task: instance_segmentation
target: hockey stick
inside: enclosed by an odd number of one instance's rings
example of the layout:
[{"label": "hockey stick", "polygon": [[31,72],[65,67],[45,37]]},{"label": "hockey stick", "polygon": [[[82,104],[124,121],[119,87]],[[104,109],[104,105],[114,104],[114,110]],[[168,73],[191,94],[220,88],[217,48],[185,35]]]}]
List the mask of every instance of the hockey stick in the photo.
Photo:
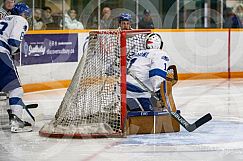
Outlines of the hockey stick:
[{"label": "hockey stick", "polygon": [[37,108],[38,106],[38,104],[31,104],[27,105],[23,106],[23,107],[32,119],[34,122],[35,120],[35,118],[29,110],[30,109]]},{"label": "hockey stick", "polygon": [[30,104],[26,105],[22,108],[24,108],[27,109],[25,108],[31,109],[39,107],[38,106],[38,104]]},{"label": "hockey stick", "polygon": [[27,112],[32,119],[34,122],[35,120],[35,118],[29,110],[29,109],[25,107],[26,112]]},{"label": "hockey stick", "polygon": [[[166,102],[169,107],[167,108],[170,115],[179,123],[189,132],[191,132],[197,129],[197,128],[211,120],[212,118],[211,114],[209,113],[202,117],[192,124],[191,124],[180,115],[179,113],[171,111],[171,109],[169,101],[167,95],[166,98]],[[154,91],[151,90],[140,80],[132,73],[128,71],[128,74],[134,78],[137,82],[153,96],[156,100],[160,100]]]},{"label": "hockey stick", "polygon": [[[33,120],[35,121],[35,118],[29,110],[30,109],[37,108],[38,106],[38,104],[30,104],[26,105],[23,105],[23,109],[25,109],[28,114],[32,119]],[[0,97],[3,96],[4,98],[4,100],[8,100],[9,98],[7,94],[2,92],[0,92]]]}]

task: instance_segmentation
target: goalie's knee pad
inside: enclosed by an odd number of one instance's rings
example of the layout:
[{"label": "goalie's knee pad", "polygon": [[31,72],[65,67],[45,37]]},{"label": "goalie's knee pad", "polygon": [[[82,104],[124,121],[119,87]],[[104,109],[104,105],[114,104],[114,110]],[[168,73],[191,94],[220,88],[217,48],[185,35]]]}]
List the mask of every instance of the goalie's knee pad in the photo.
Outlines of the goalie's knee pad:
[{"label": "goalie's knee pad", "polygon": [[137,98],[139,102],[144,110],[145,111],[153,111],[153,106],[149,98]]},{"label": "goalie's knee pad", "polygon": [[149,98],[127,98],[127,107],[129,111],[153,111],[154,109],[152,103]]},{"label": "goalie's knee pad", "polygon": [[139,105],[139,102],[135,99],[131,98],[127,98],[127,107],[128,111],[141,111],[142,110]]}]

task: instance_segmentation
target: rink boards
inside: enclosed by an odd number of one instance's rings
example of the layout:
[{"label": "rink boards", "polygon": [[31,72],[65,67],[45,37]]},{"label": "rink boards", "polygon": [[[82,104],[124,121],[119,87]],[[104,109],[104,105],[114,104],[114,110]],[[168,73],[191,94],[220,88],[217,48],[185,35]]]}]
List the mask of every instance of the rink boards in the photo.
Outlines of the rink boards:
[{"label": "rink boards", "polygon": [[[171,63],[177,65],[178,69],[179,80],[185,79],[212,78],[228,78],[229,76],[232,78],[242,78],[242,63],[243,59],[241,47],[243,40],[243,30],[231,29],[186,29],[188,30],[180,29],[176,30],[156,29],[152,32],[157,32],[162,36],[164,44],[164,48],[163,50],[167,52],[171,59]],[[71,79],[77,66],[79,61],[83,54],[84,46],[90,30],[56,30],[52,31],[31,31],[25,36],[29,38],[26,43],[23,42],[22,46],[18,69],[21,81],[26,91],[37,91],[45,89],[54,89],[58,86],[59,87],[66,88],[68,85],[67,81]],[[58,34],[63,37],[59,40],[54,39],[54,37]],[[44,83],[49,83],[43,88],[38,87]],[[68,52],[65,54],[58,54],[55,52]],[[66,50],[66,48],[71,49],[73,46],[73,51]],[[54,51],[49,53],[49,48]],[[36,44],[44,44],[37,47]],[[62,45],[65,41],[66,45]],[[45,37],[44,40],[40,37]]]}]

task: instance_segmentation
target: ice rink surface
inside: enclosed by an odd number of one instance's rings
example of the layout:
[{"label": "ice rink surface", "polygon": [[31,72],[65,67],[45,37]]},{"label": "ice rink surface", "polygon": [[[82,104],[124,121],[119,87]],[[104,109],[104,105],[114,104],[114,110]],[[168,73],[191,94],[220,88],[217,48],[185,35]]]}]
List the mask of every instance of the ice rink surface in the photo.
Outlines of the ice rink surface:
[{"label": "ice rink surface", "polygon": [[216,79],[214,80],[196,80],[180,81],[173,89],[174,97],[177,108],[181,110],[181,114],[192,123],[198,118],[209,112],[213,115],[213,120],[191,133],[187,132],[182,128],[181,132],[169,134],[145,135],[128,136],[127,138],[93,139],[86,140],[70,139],[52,139],[38,136],[38,132],[45,122],[49,122],[53,118],[64,95],[65,89],[38,92],[25,94],[24,100],[27,104],[32,103],[39,103],[38,109],[33,109],[32,111],[38,121],[35,123],[34,132],[17,134],[11,134],[3,125],[0,130],[0,161],[91,161],[95,160],[102,161],[187,161],[243,161],[243,79],[233,79],[229,81],[225,79]]}]

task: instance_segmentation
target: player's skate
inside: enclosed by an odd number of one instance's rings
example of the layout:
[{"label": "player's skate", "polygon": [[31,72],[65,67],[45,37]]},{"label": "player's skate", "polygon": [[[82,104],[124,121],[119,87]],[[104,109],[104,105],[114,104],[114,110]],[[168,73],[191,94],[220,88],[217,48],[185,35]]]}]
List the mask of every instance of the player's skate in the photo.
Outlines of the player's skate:
[{"label": "player's skate", "polygon": [[28,132],[32,131],[32,125],[29,123],[25,121],[23,121],[14,114],[13,115],[12,110],[8,109],[10,110],[7,110],[9,115],[10,127],[11,132],[16,133],[24,132]]}]

